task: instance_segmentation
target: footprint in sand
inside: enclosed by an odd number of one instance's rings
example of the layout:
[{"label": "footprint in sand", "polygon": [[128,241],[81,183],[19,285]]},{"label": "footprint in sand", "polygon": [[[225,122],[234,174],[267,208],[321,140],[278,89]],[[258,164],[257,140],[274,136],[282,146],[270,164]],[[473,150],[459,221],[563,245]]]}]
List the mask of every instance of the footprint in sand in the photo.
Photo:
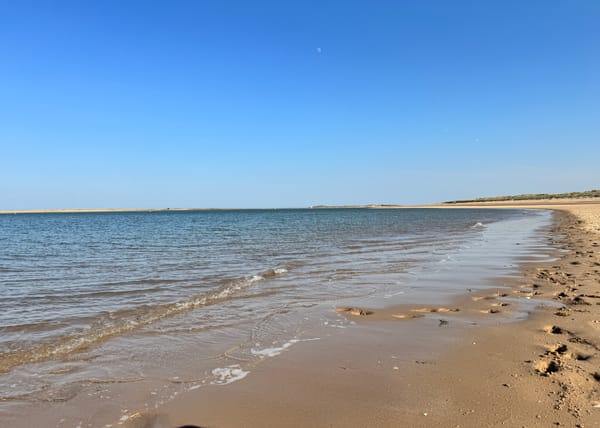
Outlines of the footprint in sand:
[{"label": "footprint in sand", "polygon": [[543,329],[546,333],[551,334],[563,334],[564,332],[564,330],[558,326],[547,326]]},{"label": "footprint in sand", "polygon": [[558,345],[550,346],[547,350],[546,354],[552,354],[556,355],[561,354],[559,355],[565,354],[568,350],[568,349],[567,345],[563,344],[556,344]]},{"label": "footprint in sand", "polygon": [[503,302],[499,302],[495,303],[492,303],[491,306],[494,307],[505,307],[510,305],[509,303]]},{"label": "footprint in sand", "polygon": [[438,313],[459,312],[461,310],[457,308],[435,307],[431,308],[432,307],[427,307],[425,308],[420,308],[412,309],[413,312],[436,313]]},{"label": "footprint in sand", "polygon": [[355,316],[363,316],[370,315],[374,312],[367,310],[363,309],[354,307],[339,307],[335,308],[336,313],[337,312],[345,312]]},{"label": "footprint in sand", "polygon": [[424,317],[424,315],[420,314],[398,313],[400,314],[392,314],[392,317],[398,319],[415,319]]},{"label": "footprint in sand", "polygon": [[544,376],[548,376],[553,373],[558,372],[561,368],[560,361],[556,360],[552,360],[548,361],[540,361],[534,364],[535,369],[540,375]]},{"label": "footprint in sand", "polygon": [[572,343],[577,344],[588,346],[596,350],[596,351],[600,351],[600,347],[594,343],[587,339],[577,336],[573,336],[568,339],[568,341]]},{"label": "footprint in sand", "polygon": [[358,308],[354,308],[349,311],[350,315],[359,316],[371,315],[374,312],[366,310],[365,310]]},{"label": "footprint in sand", "polygon": [[494,308],[490,308],[488,309],[479,311],[482,313],[487,314],[496,314],[502,312],[498,309]]},{"label": "footprint in sand", "polygon": [[591,354],[577,353],[572,353],[571,355],[571,359],[572,358],[579,361],[586,361],[592,358],[593,355]]},{"label": "footprint in sand", "polygon": [[474,301],[489,300],[493,300],[504,297],[507,297],[508,295],[507,293],[503,293],[497,292],[499,293],[491,294],[493,295],[479,296],[473,297],[472,300]]},{"label": "footprint in sand", "polygon": [[530,298],[535,296],[540,295],[540,292],[531,290],[523,289],[525,290],[516,290],[512,291],[516,294],[519,294],[525,297]]}]

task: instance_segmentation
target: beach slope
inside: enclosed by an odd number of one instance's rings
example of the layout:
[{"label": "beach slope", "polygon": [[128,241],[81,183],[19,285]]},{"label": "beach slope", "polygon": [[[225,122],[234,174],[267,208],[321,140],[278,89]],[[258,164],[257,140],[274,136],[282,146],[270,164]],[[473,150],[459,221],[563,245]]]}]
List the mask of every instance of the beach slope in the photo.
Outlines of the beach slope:
[{"label": "beach slope", "polygon": [[[422,311],[451,313],[442,308],[388,308],[399,316],[397,321],[387,321],[377,316],[358,322],[352,332],[333,336],[330,340],[301,343],[292,350],[262,364],[246,379],[227,386],[209,387],[188,393],[158,409],[131,419],[130,426],[168,426],[190,424],[225,427],[306,426],[453,426],[468,427],[491,426],[600,426],[600,203],[545,202],[535,204],[511,203],[510,207],[554,209],[556,213],[551,236],[561,251],[551,263],[524,263],[519,287],[491,295],[468,295],[454,304],[464,312],[481,312],[481,321],[469,326],[455,326],[455,322],[425,323],[416,338],[410,324]],[[515,322],[485,322],[517,299],[535,299],[526,319]],[[418,343],[418,350],[406,349],[405,343]],[[494,204],[477,204],[488,207]]]}]

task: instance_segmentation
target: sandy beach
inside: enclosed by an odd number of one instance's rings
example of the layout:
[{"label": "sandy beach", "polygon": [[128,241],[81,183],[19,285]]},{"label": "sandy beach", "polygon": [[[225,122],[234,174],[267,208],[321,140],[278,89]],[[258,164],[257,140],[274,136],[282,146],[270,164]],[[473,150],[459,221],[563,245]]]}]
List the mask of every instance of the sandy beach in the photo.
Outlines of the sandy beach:
[{"label": "sandy beach", "polygon": [[6,2],[0,15],[3,54],[0,192],[0,428],[504,427],[600,427],[600,110],[599,1],[563,2],[350,2],[80,2],[37,4]]},{"label": "sandy beach", "polygon": [[[137,427],[164,427],[191,424],[210,427],[331,426],[437,426],[460,427],[497,426],[600,426],[600,269],[600,202],[548,201],[543,203],[481,204],[477,206],[531,207],[557,210],[551,236],[560,250],[553,261],[524,263],[521,277],[500,280],[495,292],[469,293],[444,307],[402,306],[353,310],[337,309],[357,322],[354,328],[321,340],[299,343],[291,350],[262,363],[246,379],[224,386],[212,386],[187,393],[151,413],[130,415],[127,425]],[[516,307],[522,308],[520,314],[513,313]]]}]

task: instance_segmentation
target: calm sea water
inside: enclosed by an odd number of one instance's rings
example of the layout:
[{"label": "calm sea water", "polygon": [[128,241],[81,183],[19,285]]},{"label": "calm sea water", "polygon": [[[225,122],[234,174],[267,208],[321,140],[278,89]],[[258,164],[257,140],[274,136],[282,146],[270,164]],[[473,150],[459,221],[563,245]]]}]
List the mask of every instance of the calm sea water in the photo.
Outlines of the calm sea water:
[{"label": "calm sea water", "polygon": [[[328,310],[335,304],[371,299],[396,303],[439,299],[468,287],[483,287],[491,276],[509,275],[516,257],[543,250],[544,244],[535,230],[549,223],[551,214],[542,211],[465,209],[455,210],[417,209],[401,210],[332,209],[328,210],[265,210],[75,214],[0,215],[0,378],[0,400],[8,403],[69,401],[93,382],[146,382],[156,400],[168,398],[162,383],[183,384],[192,389],[208,382],[225,383],[244,377],[253,360],[277,354],[297,341],[314,324],[344,327],[345,320]],[[462,275],[460,288],[450,278]]]}]

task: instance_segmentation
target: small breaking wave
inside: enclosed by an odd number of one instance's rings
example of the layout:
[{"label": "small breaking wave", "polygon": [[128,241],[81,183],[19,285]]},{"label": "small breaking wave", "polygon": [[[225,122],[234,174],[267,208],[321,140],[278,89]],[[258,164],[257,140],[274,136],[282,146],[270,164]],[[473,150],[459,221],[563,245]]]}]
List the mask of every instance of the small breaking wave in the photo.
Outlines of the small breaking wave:
[{"label": "small breaking wave", "polygon": [[480,222],[478,222],[471,226],[472,229],[483,228],[484,226],[484,224]]},{"label": "small breaking wave", "polygon": [[86,333],[63,337],[54,342],[41,344],[28,349],[14,350],[0,354],[0,373],[8,371],[14,367],[24,364],[44,361],[82,351],[118,335],[128,333],[166,318],[182,314],[204,306],[215,304],[227,299],[261,281],[270,279],[288,272],[285,268],[267,269],[253,276],[227,281],[214,290],[192,296],[188,298],[177,302],[159,305],[145,306],[103,314],[96,319]]}]

